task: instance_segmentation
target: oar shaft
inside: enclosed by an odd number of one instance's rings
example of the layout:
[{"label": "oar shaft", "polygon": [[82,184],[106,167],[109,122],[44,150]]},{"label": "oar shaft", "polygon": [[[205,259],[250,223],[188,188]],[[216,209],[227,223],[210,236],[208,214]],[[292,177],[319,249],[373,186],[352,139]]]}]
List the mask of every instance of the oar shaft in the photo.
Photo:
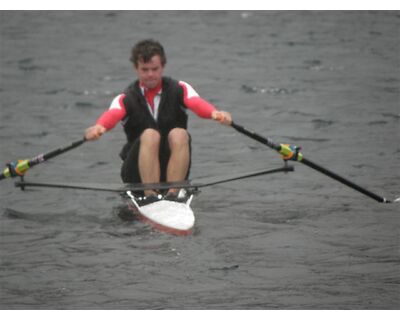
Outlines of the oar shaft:
[{"label": "oar shaft", "polygon": [[271,140],[256,133],[247,129],[244,127],[233,122],[232,121],[231,126],[239,132],[269,147],[277,151],[281,149],[280,145],[275,143]]},{"label": "oar shaft", "polygon": [[48,152],[49,153],[39,155],[29,160],[29,166],[31,167],[45,161],[55,157],[62,154],[83,144],[86,140],[85,139],[81,139],[79,140],[74,142],[67,146],[61,147],[52,151]]},{"label": "oar shaft", "polygon": [[[47,153],[39,155],[30,159],[21,161],[16,164],[15,169],[16,171],[23,172],[36,165],[57,156],[77,147],[84,143],[86,140],[83,138],[68,145],[63,147],[58,148]],[[11,172],[9,167],[6,167],[0,175],[0,180],[13,176]]]},{"label": "oar shaft", "polygon": [[385,203],[389,203],[390,201],[358,185],[339,175],[303,157],[301,161],[301,163],[334,179],[335,180],[340,182],[345,185],[379,202]]},{"label": "oar shaft", "polygon": [[[332,178],[365,195],[379,202],[384,203],[389,203],[392,202],[360,186],[337,174],[307,159],[302,156],[298,161],[311,168]],[[239,132],[255,140],[260,142],[269,147],[277,151],[277,152],[281,151],[281,145],[273,142],[269,139],[247,129],[239,125],[232,122],[231,126]]]}]

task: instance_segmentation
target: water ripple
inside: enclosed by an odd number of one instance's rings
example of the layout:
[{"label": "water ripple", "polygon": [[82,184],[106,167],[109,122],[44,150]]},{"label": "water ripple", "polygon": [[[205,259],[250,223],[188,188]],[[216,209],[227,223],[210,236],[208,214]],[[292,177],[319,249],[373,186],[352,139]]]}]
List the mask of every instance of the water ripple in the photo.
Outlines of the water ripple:
[{"label": "water ripple", "polygon": [[275,87],[269,88],[260,87],[256,86],[242,85],[241,88],[242,91],[249,94],[259,93],[262,94],[285,95],[291,95],[299,92],[301,90],[297,89],[292,89]]}]

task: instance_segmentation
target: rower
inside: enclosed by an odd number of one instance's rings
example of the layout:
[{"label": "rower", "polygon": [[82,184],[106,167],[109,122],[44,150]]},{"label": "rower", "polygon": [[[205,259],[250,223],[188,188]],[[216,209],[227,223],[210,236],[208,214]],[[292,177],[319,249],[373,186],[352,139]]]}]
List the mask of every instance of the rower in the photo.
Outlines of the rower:
[{"label": "rower", "polygon": [[[122,121],[127,140],[120,154],[122,161],[121,176],[124,183],[156,183],[166,181],[170,182],[187,180],[190,172],[191,160],[191,139],[187,129],[187,108],[200,117],[207,119],[213,119],[225,125],[229,125],[233,122],[230,113],[219,110],[213,105],[199,96],[190,84],[164,76],[164,69],[167,61],[164,49],[159,42],[152,40],[144,40],[137,43],[132,49],[131,60],[138,79],[132,83],[120,94],[114,98],[108,110],[100,116],[94,125],[85,130],[85,136],[86,140],[95,140],[101,137],[104,133],[113,129],[118,122]],[[157,192],[153,190],[145,190],[144,195],[148,197],[157,197]],[[179,190],[173,188],[168,191],[168,197],[173,198],[177,196]]]}]

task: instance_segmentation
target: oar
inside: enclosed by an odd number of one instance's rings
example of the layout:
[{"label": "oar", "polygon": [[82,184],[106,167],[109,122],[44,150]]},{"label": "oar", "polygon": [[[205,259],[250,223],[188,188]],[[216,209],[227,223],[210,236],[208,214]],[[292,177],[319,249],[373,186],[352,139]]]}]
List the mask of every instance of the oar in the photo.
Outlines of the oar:
[{"label": "oar", "polygon": [[276,144],[271,140],[247,129],[233,122],[232,122],[231,126],[239,132],[253,139],[262,143],[275,150],[281,154],[285,157],[292,156],[293,154],[294,159],[292,160],[298,161],[311,168],[336,180],[361,193],[379,202],[384,203],[389,203],[392,202],[366,189],[343,177],[307,159],[300,153],[298,148],[294,149],[287,145],[283,144]]},{"label": "oar", "polygon": [[55,157],[62,154],[83,144],[86,140],[84,138],[74,142],[67,146],[61,147],[44,154],[39,155],[30,159],[22,160],[18,160],[17,162],[9,163],[0,175],[0,180],[10,177],[22,176],[27,170],[38,164]]}]

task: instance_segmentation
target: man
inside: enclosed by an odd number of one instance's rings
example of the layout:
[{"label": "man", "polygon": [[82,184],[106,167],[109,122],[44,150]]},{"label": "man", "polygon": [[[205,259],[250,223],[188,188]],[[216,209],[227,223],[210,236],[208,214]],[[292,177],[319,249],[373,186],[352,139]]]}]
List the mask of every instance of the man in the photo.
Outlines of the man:
[{"label": "man", "polygon": [[[219,110],[214,106],[200,97],[192,87],[187,83],[169,78],[163,76],[166,60],[164,49],[159,42],[152,40],[144,40],[137,43],[132,49],[131,61],[137,74],[137,80],[130,85],[125,91],[114,98],[109,109],[100,116],[95,125],[85,130],[85,138],[89,140],[95,140],[114,127],[121,120],[127,137],[127,142],[120,153],[123,163],[121,170],[122,180],[126,183],[156,183],[162,181],[174,182],[187,179],[189,174],[191,162],[191,140],[187,130],[187,117],[186,110],[190,109],[199,117],[216,120],[223,124],[228,125],[232,123],[231,115],[227,112]],[[145,197],[151,197],[158,193],[154,190],[145,190]],[[172,197],[176,196],[178,189],[169,189],[167,196]]]}]

